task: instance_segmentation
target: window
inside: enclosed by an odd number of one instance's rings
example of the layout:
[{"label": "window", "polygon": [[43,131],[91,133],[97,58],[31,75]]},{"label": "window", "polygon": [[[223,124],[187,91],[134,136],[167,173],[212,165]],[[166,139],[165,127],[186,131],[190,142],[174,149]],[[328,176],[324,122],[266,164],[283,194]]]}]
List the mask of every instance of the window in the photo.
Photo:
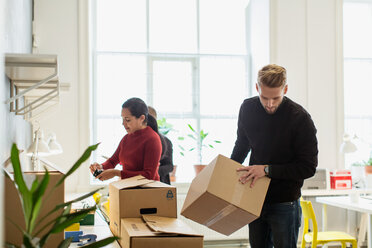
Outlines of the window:
[{"label": "window", "polygon": [[345,132],[354,137],[353,142],[356,143],[358,150],[351,154],[346,154],[345,159],[346,167],[349,167],[351,164],[368,159],[372,150],[372,108],[370,103],[372,87],[372,1],[344,1],[343,19],[344,27],[344,92],[345,126]]},{"label": "window", "polygon": [[[198,163],[208,164],[218,153],[230,157],[236,137],[237,119],[240,105],[250,92],[246,38],[246,14],[247,0],[197,0],[193,1],[187,0],[95,0],[93,10],[93,82],[92,113],[93,119],[93,142],[102,142],[93,157],[94,161],[103,162],[103,156],[111,156],[125,133],[120,116],[122,103],[128,98],[139,97],[158,111],[158,119],[164,118],[174,127],[167,136],[173,142],[173,155],[174,163],[177,167],[177,181],[191,181],[194,175],[192,165]],[[221,141],[215,148],[204,149],[199,153],[200,144],[192,139],[179,140],[179,137],[187,137],[189,130],[188,123],[198,132],[202,130],[209,133],[207,139]],[[195,146],[195,151],[181,153],[182,147],[188,150]]]}]

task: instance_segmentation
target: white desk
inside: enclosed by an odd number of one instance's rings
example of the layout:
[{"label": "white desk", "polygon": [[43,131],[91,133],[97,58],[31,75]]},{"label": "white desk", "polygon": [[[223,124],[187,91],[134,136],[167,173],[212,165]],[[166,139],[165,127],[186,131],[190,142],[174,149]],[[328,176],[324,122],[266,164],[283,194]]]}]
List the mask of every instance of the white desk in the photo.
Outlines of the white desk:
[{"label": "white desk", "polygon": [[[112,237],[113,235],[108,225],[104,220],[102,216],[96,212],[95,215],[95,224],[93,225],[81,225],[80,227],[80,231],[83,231],[83,235],[92,234],[98,235],[97,236],[97,241],[101,240],[108,237]],[[104,247],[116,248],[120,248],[120,246],[117,241],[114,241],[114,242]],[[71,243],[70,247],[80,247],[76,244],[78,244],[78,242],[74,242],[72,243]]]},{"label": "white desk", "polygon": [[368,188],[364,189],[349,189],[343,190],[337,189],[315,189],[311,190],[303,189],[301,190],[302,196],[306,197],[307,196],[329,196],[344,195],[348,195],[353,193],[364,194],[372,194],[372,188]]},{"label": "white desk", "polygon": [[[372,200],[366,199],[360,197],[358,203],[354,203],[350,201],[350,196],[331,196],[329,197],[316,197],[316,202],[322,203],[324,207],[327,205],[342,208],[349,210],[356,211],[362,213],[362,219],[360,224],[361,228],[359,231],[358,240],[358,246],[359,248],[361,243],[364,239],[365,231],[366,226],[367,228],[367,240],[368,248],[372,248],[372,233],[371,235],[372,229],[371,223],[372,205]],[[322,213],[327,215],[326,210]]]},{"label": "white desk", "polygon": [[[95,215],[95,224],[93,225],[81,225],[80,227],[80,231],[83,231],[83,235],[92,234],[98,235],[97,236],[97,241],[101,240],[108,237],[112,237],[113,235],[107,223],[104,219],[104,217],[100,215],[102,213],[97,213],[98,209],[97,208]],[[84,194],[82,193],[71,193],[66,195],[65,196],[65,200],[66,202],[81,196]],[[121,248],[118,242],[119,241],[114,241],[114,242],[104,247],[117,248]],[[74,242],[72,243],[71,243],[70,247],[79,247],[78,242]],[[92,201],[94,201],[93,198]]]}]

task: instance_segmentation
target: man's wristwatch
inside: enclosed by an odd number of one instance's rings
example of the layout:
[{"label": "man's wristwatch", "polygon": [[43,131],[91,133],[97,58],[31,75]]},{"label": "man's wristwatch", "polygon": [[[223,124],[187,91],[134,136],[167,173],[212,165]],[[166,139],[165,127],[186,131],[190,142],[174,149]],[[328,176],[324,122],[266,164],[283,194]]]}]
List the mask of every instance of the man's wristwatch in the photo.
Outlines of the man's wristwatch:
[{"label": "man's wristwatch", "polygon": [[269,174],[269,165],[265,165],[264,170],[266,176],[270,175]]}]

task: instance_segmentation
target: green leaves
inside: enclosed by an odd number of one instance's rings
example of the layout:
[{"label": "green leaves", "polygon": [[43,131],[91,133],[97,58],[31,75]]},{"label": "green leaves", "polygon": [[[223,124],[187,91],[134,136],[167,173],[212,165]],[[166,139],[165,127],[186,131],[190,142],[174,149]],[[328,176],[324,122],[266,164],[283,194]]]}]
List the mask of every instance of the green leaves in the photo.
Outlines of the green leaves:
[{"label": "green leaves", "polygon": [[[185,149],[183,145],[177,145],[180,149],[180,154],[185,157],[185,151],[191,152],[195,150],[198,152],[199,162],[201,164],[202,164],[202,160],[203,148],[208,148],[215,149],[214,144],[218,144],[222,142],[218,140],[215,140],[209,141],[209,139],[205,139],[208,137],[209,133],[204,131],[202,128],[199,132],[195,129],[193,127],[191,124],[187,124],[187,126],[190,132],[186,136],[186,138],[189,138],[197,142],[194,142],[194,145],[187,149]],[[185,137],[181,136],[177,139],[182,142],[186,140]]]},{"label": "green leaves", "polygon": [[26,229],[28,232],[29,228],[29,222],[33,205],[32,202],[32,195],[29,189],[28,189],[23,177],[20,163],[19,158],[19,152],[17,146],[13,143],[11,150],[11,160],[13,168],[14,174],[14,181],[17,187],[20,194],[24,212],[26,223]]},{"label": "green leaves", "polygon": [[367,162],[365,162],[366,167],[367,166],[372,166],[372,157],[370,158],[369,159]]},{"label": "green leaves", "polygon": [[72,213],[64,214],[57,218],[57,222],[59,222],[55,224],[51,230],[51,233],[57,233],[61,232],[66,228],[74,223],[78,222],[87,216],[90,212],[94,212],[96,210],[96,206],[89,208],[80,210],[76,212]]},{"label": "green leaves", "polygon": [[70,237],[70,238],[63,240],[58,246],[58,248],[68,248],[70,245],[73,239],[73,237]]},{"label": "green leaves", "polygon": [[167,123],[166,118],[161,118],[163,119],[158,119],[157,122],[159,131],[162,135],[166,136],[169,132],[173,130],[173,125],[169,123]]},{"label": "green leaves", "polygon": [[92,151],[96,150],[99,144],[99,143],[95,145],[93,145],[88,147],[83,154],[78,160],[71,168],[60,180],[56,185],[57,186],[64,182],[64,180],[80,167],[81,164],[87,160],[90,156],[92,152]]},{"label": "green leaves", "polygon": [[355,162],[351,165],[354,166],[372,166],[372,156],[368,161],[362,160],[364,161]]},{"label": "green leaves", "polygon": [[[41,206],[42,202],[42,198],[48,185],[50,178],[48,170],[46,170],[42,180],[41,181],[37,186],[36,188],[32,187],[31,191],[32,197],[32,205],[31,216],[29,216],[29,233],[32,233],[34,229],[36,220],[40,211]],[[37,179],[35,179],[34,184],[35,182],[35,187],[36,185]]]},{"label": "green leaves", "polygon": [[94,243],[92,243],[88,245],[84,246],[84,248],[96,248],[105,246],[119,239],[119,237],[109,237],[107,238],[106,238],[102,240],[98,241]]},{"label": "green leaves", "polygon": [[[56,233],[63,232],[65,228],[74,223],[78,222],[90,213],[96,209],[96,206],[72,213],[70,213],[72,203],[76,202],[91,196],[102,188],[93,191],[88,193],[83,196],[71,201],[57,205],[56,207],[47,214],[43,216],[39,216],[40,211],[43,203],[43,199],[52,195],[55,189],[63,183],[65,179],[78,169],[84,161],[88,159],[93,151],[96,150],[99,144],[93,145],[88,147],[83,154],[64,176],[54,185],[47,196],[44,196],[50,181],[50,176],[49,172],[45,167],[45,173],[40,181],[35,177],[30,188],[28,188],[24,179],[19,158],[19,152],[17,147],[14,143],[11,149],[11,158],[14,174],[14,183],[18,191],[21,200],[26,226],[25,230],[22,230],[23,234],[23,247],[30,248],[43,247],[51,234]],[[116,237],[111,237],[106,239],[93,243],[85,247],[101,247],[111,243],[119,238]],[[63,209],[62,213],[47,223],[44,223],[46,218],[57,211]],[[66,239],[60,243],[58,247],[61,248],[69,247],[72,239]],[[44,231],[45,234],[39,238],[39,235]],[[16,225],[19,230],[21,228]],[[36,227],[39,230],[35,231]],[[11,220],[10,220],[13,224],[15,223]]]},{"label": "green leaves", "polygon": [[193,133],[197,133],[196,132],[193,127],[189,124],[187,124],[189,128],[190,128]]}]

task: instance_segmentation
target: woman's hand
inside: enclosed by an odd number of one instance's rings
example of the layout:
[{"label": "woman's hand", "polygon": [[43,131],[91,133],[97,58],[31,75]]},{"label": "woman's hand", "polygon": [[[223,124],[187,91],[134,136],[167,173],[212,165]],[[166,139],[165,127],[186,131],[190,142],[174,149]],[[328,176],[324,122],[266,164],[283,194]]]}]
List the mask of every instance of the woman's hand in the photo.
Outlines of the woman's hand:
[{"label": "woman's hand", "polygon": [[110,179],[116,176],[121,177],[121,172],[120,170],[112,169],[108,169],[106,170],[105,170],[97,176],[98,179],[102,181]]},{"label": "woman's hand", "polygon": [[89,168],[90,168],[91,173],[93,174],[96,169],[101,170],[103,170],[103,166],[102,165],[97,163],[92,163],[94,164],[91,164]]}]

